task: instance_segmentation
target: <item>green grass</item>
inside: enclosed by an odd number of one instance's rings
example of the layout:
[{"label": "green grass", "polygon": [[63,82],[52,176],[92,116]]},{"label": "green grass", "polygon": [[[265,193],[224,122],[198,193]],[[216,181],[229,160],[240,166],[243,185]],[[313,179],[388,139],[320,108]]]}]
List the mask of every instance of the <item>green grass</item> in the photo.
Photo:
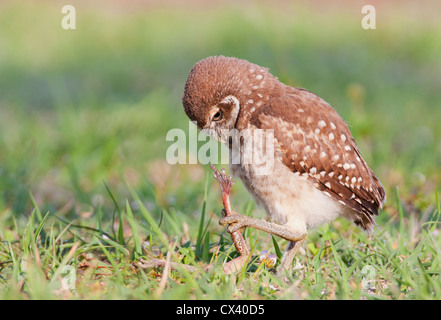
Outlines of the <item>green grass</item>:
[{"label": "green grass", "polygon": [[[61,29],[61,4],[51,1],[25,5],[6,0],[0,7],[0,299],[441,299],[441,249],[439,192],[441,184],[441,80],[441,44],[439,19],[428,8],[424,18],[405,5],[398,8],[377,5],[377,30],[363,30],[360,26],[361,6],[327,7],[326,14],[316,6],[282,4],[280,9],[263,4],[219,5],[147,5],[134,9],[124,9],[111,1],[99,7],[80,2],[76,4],[77,30]],[[310,232],[297,259],[295,269],[287,275],[287,284],[256,258],[263,249],[277,255],[287,245],[285,241],[251,229],[243,233],[254,256],[251,264],[236,276],[224,275],[222,265],[237,254],[229,236],[217,223],[222,205],[219,187],[207,165],[170,165],[165,161],[167,131],[178,127],[188,132],[188,121],[180,104],[186,77],[193,64],[206,56],[219,54],[241,57],[269,68],[283,82],[311,90],[326,99],[346,120],[363,154],[386,188],[389,200],[377,219],[378,226],[371,237],[342,218]],[[163,268],[139,270],[135,262],[154,256],[164,258],[171,251],[171,261],[193,265],[201,270],[192,273],[180,267],[171,271],[167,282],[161,284]],[[235,210],[262,218],[263,212],[256,208],[241,183],[237,182],[233,188],[232,205]],[[201,271],[209,262],[215,265],[209,272]]]}]

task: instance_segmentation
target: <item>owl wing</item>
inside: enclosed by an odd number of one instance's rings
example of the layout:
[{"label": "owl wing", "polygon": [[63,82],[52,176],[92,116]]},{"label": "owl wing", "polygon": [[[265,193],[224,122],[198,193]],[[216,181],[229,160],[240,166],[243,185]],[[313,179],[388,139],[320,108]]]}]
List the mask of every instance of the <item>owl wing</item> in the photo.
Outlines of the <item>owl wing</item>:
[{"label": "owl wing", "polygon": [[334,109],[320,97],[304,89],[298,89],[287,87],[285,95],[278,99],[271,100],[253,115],[251,122],[257,127],[263,129],[273,129],[276,143],[275,148],[276,155],[293,173],[306,177],[313,182],[316,187],[330,197],[353,210],[355,215],[352,220],[365,229],[371,229],[375,223],[373,217],[382,206],[385,200],[385,192],[383,187],[361,155],[346,124]]}]

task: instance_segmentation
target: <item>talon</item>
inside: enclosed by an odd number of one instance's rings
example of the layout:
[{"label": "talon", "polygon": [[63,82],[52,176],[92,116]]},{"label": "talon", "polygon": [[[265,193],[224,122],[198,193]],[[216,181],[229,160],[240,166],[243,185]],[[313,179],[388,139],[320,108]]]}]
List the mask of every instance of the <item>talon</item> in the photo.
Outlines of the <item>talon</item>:
[{"label": "talon", "polygon": [[232,234],[233,233],[237,231],[241,232],[241,234],[244,230],[244,226],[239,223],[233,223],[235,224],[230,224],[227,229],[228,233]]},{"label": "talon", "polygon": [[223,217],[219,220],[219,224],[223,226],[228,225],[227,231],[231,234],[239,230],[241,233],[246,226],[246,216],[241,215],[235,212],[235,214],[229,216],[225,216]]},{"label": "talon", "polygon": [[235,216],[233,215],[231,216],[224,216],[219,220],[219,224],[223,226],[226,226],[224,225],[235,223],[237,220]]}]

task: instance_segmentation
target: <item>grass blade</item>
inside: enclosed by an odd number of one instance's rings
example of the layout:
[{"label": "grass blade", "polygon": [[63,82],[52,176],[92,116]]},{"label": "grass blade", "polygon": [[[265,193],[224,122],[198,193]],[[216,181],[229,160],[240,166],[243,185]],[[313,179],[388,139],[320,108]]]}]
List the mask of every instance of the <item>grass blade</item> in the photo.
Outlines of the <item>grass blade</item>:
[{"label": "grass blade", "polygon": [[134,256],[135,260],[140,258],[142,255],[142,247],[138,231],[137,224],[135,220],[130,206],[128,200],[126,200],[126,213],[128,217],[128,222],[132,231],[135,247],[134,252]]},{"label": "grass blade", "polygon": [[119,266],[115,263],[114,259],[110,254],[110,253],[101,242],[98,238],[96,240],[100,247],[103,252],[112,266],[114,271],[116,274],[117,278],[120,283],[123,283],[123,276],[120,270],[119,271]]},{"label": "grass blade", "polygon": [[113,213],[112,224],[112,230],[114,230],[115,216],[116,213],[118,213],[119,218],[118,235],[115,237],[121,245],[125,246],[125,242],[123,232],[123,215],[121,210],[113,194],[107,184],[104,182],[105,187],[115,206],[115,209]]},{"label": "grass blade", "polygon": [[277,242],[274,236],[271,235],[272,240],[276,255],[279,260],[281,260],[281,259],[283,255]]},{"label": "grass blade", "polygon": [[129,190],[136,202],[143,217],[150,226],[153,232],[159,239],[166,248],[168,250],[170,249],[169,244],[166,238],[165,238],[158,225],[150,213],[146,208],[135,191],[134,192],[133,188],[128,185]]},{"label": "grass blade", "polygon": [[208,174],[207,172],[204,190],[204,196],[199,225],[197,237],[196,246],[196,254],[201,257],[202,251],[202,243],[203,237],[204,223],[206,212],[206,204],[208,185]]},{"label": "grass blade", "polygon": [[31,200],[35,210],[35,212],[37,216],[38,221],[41,221],[42,219],[42,215],[40,210],[32,193],[29,193]]}]

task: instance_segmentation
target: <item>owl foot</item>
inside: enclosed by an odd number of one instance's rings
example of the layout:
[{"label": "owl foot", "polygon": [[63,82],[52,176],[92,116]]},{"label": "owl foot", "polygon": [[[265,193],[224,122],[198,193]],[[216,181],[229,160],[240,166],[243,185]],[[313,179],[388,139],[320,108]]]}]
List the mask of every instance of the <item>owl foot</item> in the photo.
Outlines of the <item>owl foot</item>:
[{"label": "owl foot", "polygon": [[244,266],[249,262],[248,256],[240,256],[228,262],[224,265],[224,269],[225,274],[231,274],[237,272],[239,272],[242,268]]},{"label": "owl foot", "polygon": [[281,262],[276,271],[277,275],[283,275],[287,270],[291,270],[292,268],[292,263],[295,256],[302,244],[304,240],[304,238],[302,239],[294,242],[294,241],[290,242],[288,246],[284,252],[282,257]]},{"label": "owl foot", "polygon": [[295,242],[305,239],[306,233],[293,230],[284,225],[281,225],[263,220],[253,218],[248,216],[242,215],[234,211],[230,216],[224,216],[219,220],[219,224],[224,226],[229,225],[227,229],[229,233],[233,233],[246,227],[250,227],[259,230],[278,236],[284,239],[290,241]]},{"label": "owl foot", "polygon": [[228,225],[227,231],[231,234],[237,231],[243,232],[243,229],[248,226],[247,222],[249,221],[246,219],[250,217],[246,216],[245,216],[233,211],[233,215],[226,216],[223,212],[223,217],[219,220],[219,224],[223,226],[224,226]]}]

